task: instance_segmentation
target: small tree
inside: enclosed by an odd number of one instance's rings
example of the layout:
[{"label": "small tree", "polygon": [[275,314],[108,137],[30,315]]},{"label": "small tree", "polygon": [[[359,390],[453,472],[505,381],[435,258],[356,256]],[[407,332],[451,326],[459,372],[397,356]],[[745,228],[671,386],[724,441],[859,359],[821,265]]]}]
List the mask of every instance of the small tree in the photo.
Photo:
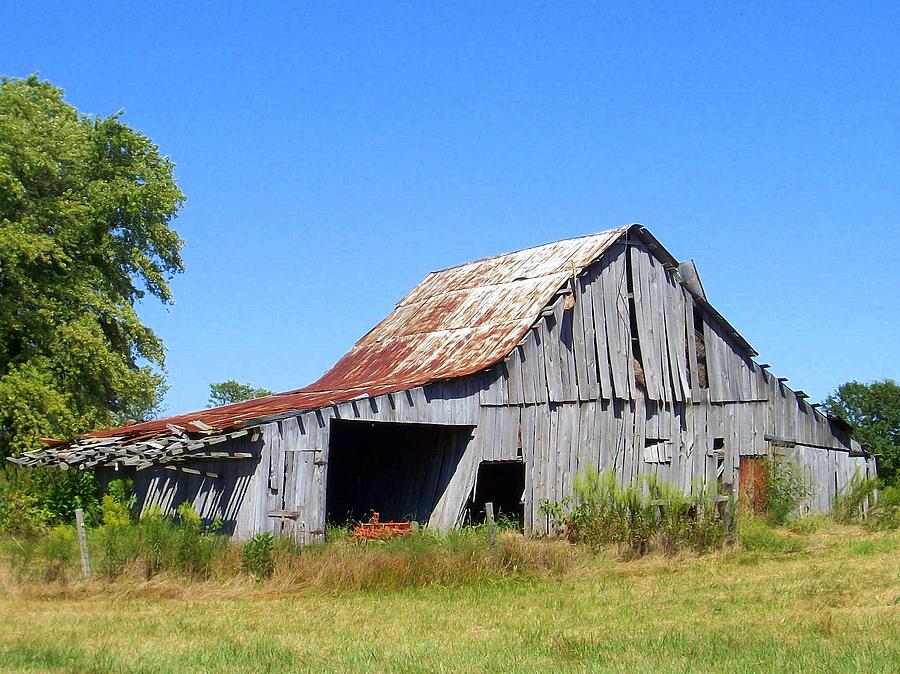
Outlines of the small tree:
[{"label": "small tree", "polygon": [[829,413],[839,415],[853,426],[855,438],[868,447],[871,452],[877,455],[876,459],[879,478],[888,484],[896,484],[900,475],[900,387],[894,380],[885,379],[867,384],[854,381],[843,384],[825,400],[824,407]]},{"label": "small tree", "polygon": [[243,401],[266,396],[274,394],[274,392],[264,388],[256,388],[251,385],[238,382],[233,379],[218,383],[210,384],[209,407],[214,407]]}]

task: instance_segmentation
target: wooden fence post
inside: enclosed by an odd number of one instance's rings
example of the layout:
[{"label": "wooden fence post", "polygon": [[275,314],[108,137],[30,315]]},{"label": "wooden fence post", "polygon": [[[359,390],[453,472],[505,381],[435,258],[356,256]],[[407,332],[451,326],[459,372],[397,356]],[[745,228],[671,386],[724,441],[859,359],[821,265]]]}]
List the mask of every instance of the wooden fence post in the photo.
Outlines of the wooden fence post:
[{"label": "wooden fence post", "polygon": [[91,571],[83,513],[80,507],[75,510],[77,534],[79,542],[82,572],[85,579],[89,579],[91,575]]},{"label": "wooden fence post", "polygon": [[497,543],[493,504],[492,502],[485,503],[486,521],[488,532],[490,547],[496,547],[496,541]]}]

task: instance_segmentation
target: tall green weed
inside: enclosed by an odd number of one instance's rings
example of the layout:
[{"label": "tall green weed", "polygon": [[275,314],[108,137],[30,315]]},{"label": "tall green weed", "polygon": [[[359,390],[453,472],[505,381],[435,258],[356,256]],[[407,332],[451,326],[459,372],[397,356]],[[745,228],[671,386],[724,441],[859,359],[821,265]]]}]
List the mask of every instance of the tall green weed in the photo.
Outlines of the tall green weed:
[{"label": "tall green weed", "polygon": [[878,529],[895,529],[900,528],[900,486],[886,486],[879,490],[877,496],[874,506],[871,507],[866,522],[870,527]]},{"label": "tall green weed", "polygon": [[811,486],[802,468],[785,457],[774,455],[763,459],[765,465],[766,477],[759,500],[759,506],[767,522],[773,526],[781,526],[786,524],[812,492]]},{"label": "tall green weed", "polygon": [[837,521],[845,524],[861,521],[866,515],[866,505],[874,500],[878,484],[877,480],[865,478],[857,471],[844,488],[836,495],[832,505],[832,517]]},{"label": "tall green weed", "polygon": [[900,527],[900,487],[881,485],[880,480],[863,477],[857,472],[842,491],[836,495],[832,509],[832,518],[841,523],[861,523],[876,529],[894,529]]},{"label": "tall green weed", "polygon": [[564,504],[542,503],[542,511],[555,520],[555,526],[573,541],[596,549],[612,544],[625,556],[641,556],[654,549],[670,555],[685,547],[701,551],[721,545],[724,535],[718,512],[717,492],[698,488],[693,495],[685,495],[675,487],[652,476],[621,487],[613,471],[584,471],[576,476],[574,484],[574,507],[566,513]]},{"label": "tall green weed", "polygon": [[274,569],[273,550],[273,536],[269,533],[259,533],[245,542],[242,548],[242,570],[258,579],[269,578],[272,574]]}]

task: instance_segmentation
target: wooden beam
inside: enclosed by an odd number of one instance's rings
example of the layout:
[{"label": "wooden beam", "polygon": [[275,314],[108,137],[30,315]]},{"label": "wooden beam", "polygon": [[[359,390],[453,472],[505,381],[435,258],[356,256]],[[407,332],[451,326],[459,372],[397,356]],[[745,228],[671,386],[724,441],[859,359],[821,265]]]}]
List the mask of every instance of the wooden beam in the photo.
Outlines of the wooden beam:
[{"label": "wooden beam", "polygon": [[179,471],[188,474],[199,475],[203,475],[207,477],[218,479],[221,476],[217,473],[208,471],[202,471],[178,465],[167,465],[162,467],[167,470]]},{"label": "wooden beam", "polygon": [[850,453],[852,450],[846,447],[840,446],[833,446],[804,442],[796,438],[790,438],[766,434],[763,439],[767,442],[792,447],[799,446],[838,452]]}]

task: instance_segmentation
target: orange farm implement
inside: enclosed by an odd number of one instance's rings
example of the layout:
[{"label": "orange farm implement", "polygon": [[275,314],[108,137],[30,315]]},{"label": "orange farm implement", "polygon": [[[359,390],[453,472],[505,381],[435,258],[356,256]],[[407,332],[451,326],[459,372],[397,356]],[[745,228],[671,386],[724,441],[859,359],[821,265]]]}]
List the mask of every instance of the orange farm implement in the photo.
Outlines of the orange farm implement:
[{"label": "orange farm implement", "polygon": [[392,522],[382,522],[380,521],[378,512],[374,512],[369,522],[365,523],[361,522],[355,526],[353,534],[357,541],[378,540],[389,540],[396,537],[408,535],[412,533],[412,525],[411,521]]}]

